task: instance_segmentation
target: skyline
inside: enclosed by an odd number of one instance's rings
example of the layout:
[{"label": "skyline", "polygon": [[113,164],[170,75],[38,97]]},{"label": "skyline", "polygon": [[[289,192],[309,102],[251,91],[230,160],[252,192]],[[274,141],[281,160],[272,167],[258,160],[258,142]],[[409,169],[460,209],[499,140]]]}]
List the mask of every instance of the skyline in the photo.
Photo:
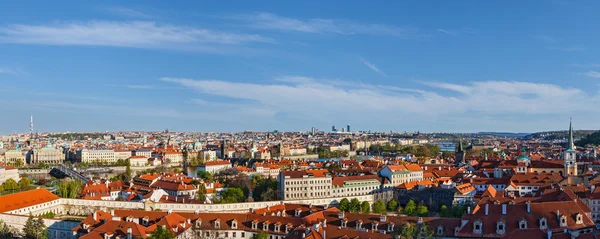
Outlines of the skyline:
[{"label": "skyline", "polygon": [[426,2],[395,2],[377,5],[355,1],[340,4],[311,1],[300,3],[278,2],[242,3],[232,6],[216,3],[182,3],[178,6],[155,1],[134,1],[124,4],[118,1],[37,3],[40,8],[49,9],[42,13],[34,12],[27,3],[10,2],[0,12],[0,96],[3,116],[0,120],[0,134],[29,131],[29,116],[34,115],[36,129],[41,132],[60,131],[160,131],[166,128],[175,131],[227,132],[252,131],[309,131],[312,126],[328,132],[332,124],[340,128],[350,124],[354,130],[444,132],[534,132],[566,129],[569,117],[573,117],[575,129],[598,129],[600,112],[593,106],[600,102],[599,88],[600,66],[596,44],[600,38],[594,23],[600,20],[594,10],[600,3],[589,1],[445,2],[433,4]]}]

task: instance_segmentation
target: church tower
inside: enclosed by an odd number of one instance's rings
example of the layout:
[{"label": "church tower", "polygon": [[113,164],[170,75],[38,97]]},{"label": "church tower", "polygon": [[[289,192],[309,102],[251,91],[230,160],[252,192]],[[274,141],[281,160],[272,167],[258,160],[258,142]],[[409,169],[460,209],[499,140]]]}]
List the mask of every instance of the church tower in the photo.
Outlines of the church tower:
[{"label": "church tower", "polygon": [[455,154],[455,164],[460,165],[464,165],[465,163],[465,154],[466,154],[464,150],[463,149],[462,144],[462,140],[460,140],[458,146],[457,150]]},{"label": "church tower", "polygon": [[569,131],[569,135],[567,148],[563,153],[562,157],[563,157],[566,176],[571,175],[577,175],[576,151],[575,148],[573,139],[573,135],[572,122],[570,122]]}]

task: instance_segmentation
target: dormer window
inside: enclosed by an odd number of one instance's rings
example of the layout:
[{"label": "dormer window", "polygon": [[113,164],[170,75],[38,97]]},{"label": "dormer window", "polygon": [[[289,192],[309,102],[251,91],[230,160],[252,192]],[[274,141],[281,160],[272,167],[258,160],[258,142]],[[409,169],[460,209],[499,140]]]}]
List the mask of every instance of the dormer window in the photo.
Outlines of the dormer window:
[{"label": "dormer window", "polygon": [[263,229],[264,231],[268,231],[269,221],[265,221],[263,224]]},{"label": "dormer window", "polygon": [[496,234],[504,234],[506,230],[505,222],[504,221],[500,221],[497,223]]},{"label": "dormer window", "polygon": [[356,228],[357,230],[362,228],[362,220],[358,220],[356,224]]},{"label": "dormer window", "polygon": [[395,227],[394,223],[389,223],[388,226],[388,231],[390,232],[394,230],[394,225]]},{"label": "dormer window", "polygon": [[547,229],[547,219],[544,217],[543,216],[540,220],[540,229],[543,230]]},{"label": "dormer window", "polygon": [[199,218],[196,222],[196,227],[201,227],[202,224],[202,220],[200,219]]},{"label": "dormer window", "polygon": [[276,223],[275,226],[275,232],[280,232],[280,223]]},{"label": "dormer window", "polygon": [[441,235],[439,236],[443,235],[443,227],[442,226],[438,226],[437,231],[437,235]]},{"label": "dormer window", "polygon": [[474,226],[473,233],[481,233],[482,231],[482,224],[481,220],[478,220],[474,222]]},{"label": "dormer window", "polygon": [[231,224],[231,228],[233,229],[237,229],[237,221],[235,220],[233,220]]},{"label": "dormer window", "polygon": [[519,221],[519,229],[527,229],[527,223],[525,219],[523,218],[522,217]]},{"label": "dormer window", "polygon": [[291,224],[287,224],[285,230],[286,235],[288,232],[289,234],[290,229],[291,231],[292,225]]},{"label": "dormer window", "polygon": [[216,229],[220,228],[220,219],[216,219],[214,222],[214,226]]},{"label": "dormer window", "polygon": [[560,227],[565,227],[567,226],[566,217],[565,215],[561,215],[560,218]]},{"label": "dormer window", "polygon": [[252,222],[252,228],[253,230],[257,230],[257,228],[258,220],[257,222],[256,220]]},{"label": "dormer window", "polygon": [[347,226],[347,222],[348,222],[346,219],[342,219],[341,223],[341,227],[344,228],[348,227]]},{"label": "dormer window", "polygon": [[372,230],[377,230],[378,224],[379,223],[373,222],[372,223]]},{"label": "dormer window", "polygon": [[578,213],[576,216],[576,224],[583,224],[583,217],[582,215]]},{"label": "dormer window", "polygon": [[300,216],[302,210],[300,209],[302,208],[299,208],[295,209],[295,216],[298,217]]}]

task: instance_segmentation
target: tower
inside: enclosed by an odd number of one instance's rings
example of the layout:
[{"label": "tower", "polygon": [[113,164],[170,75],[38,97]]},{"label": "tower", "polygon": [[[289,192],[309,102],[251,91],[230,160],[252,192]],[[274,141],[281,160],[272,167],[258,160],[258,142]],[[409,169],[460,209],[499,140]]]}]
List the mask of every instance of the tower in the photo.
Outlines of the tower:
[{"label": "tower", "polygon": [[457,150],[455,154],[455,164],[460,165],[465,164],[465,153],[462,146],[462,140],[460,140],[458,146]]},{"label": "tower", "polygon": [[225,159],[228,155],[228,149],[227,140],[224,139],[222,142],[221,149],[221,159]]},{"label": "tower", "polygon": [[33,139],[33,129],[34,131],[33,124],[33,116],[30,116],[30,139]]},{"label": "tower", "polygon": [[568,148],[564,151],[562,156],[564,161],[565,173],[568,177],[568,175],[572,175],[576,176],[578,174],[577,169],[576,156],[576,152],[573,139],[573,135],[572,120],[570,120],[569,133],[567,147]]},{"label": "tower", "polygon": [[351,132],[351,128],[349,123],[346,127],[346,132]]}]

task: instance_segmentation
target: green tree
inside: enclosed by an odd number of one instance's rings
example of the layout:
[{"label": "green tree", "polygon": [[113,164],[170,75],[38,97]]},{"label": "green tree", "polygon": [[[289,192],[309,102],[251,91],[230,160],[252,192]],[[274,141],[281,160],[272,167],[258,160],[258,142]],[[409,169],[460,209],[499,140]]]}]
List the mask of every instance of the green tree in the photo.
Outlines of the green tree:
[{"label": "green tree", "polygon": [[371,213],[370,212],[370,206],[369,202],[365,201],[363,201],[361,205],[361,212],[365,214]]},{"label": "green tree", "polygon": [[417,208],[416,203],[412,200],[410,200],[404,208],[403,213],[409,216],[414,216],[416,214]]},{"label": "green tree", "polygon": [[9,191],[13,191],[19,189],[19,186],[15,180],[11,178],[8,178],[3,185],[4,189],[4,190]]},{"label": "green tree", "polygon": [[351,198],[350,205],[350,212],[359,212],[361,208],[361,203],[358,199],[354,198],[352,200]]},{"label": "green tree", "polygon": [[206,182],[213,182],[213,176],[210,172],[202,171],[198,171],[197,175],[199,175],[197,176],[201,178]]},{"label": "green tree", "polygon": [[428,215],[428,209],[427,207],[423,205],[419,205],[417,208],[417,214],[422,217],[424,217]]},{"label": "green tree", "polygon": [[78,180],[72,180],[72,181],[60,183],[57,187],[57,191],[56,194],[61,197],[64,198],[75,198],[80,195],[82,187],[82,183]]},{"label": "green tree", "polygon": [[433,238],[433,231],[425,224],[406,223],[402,227],[402,229],[400,233],[400,238],[405,239],[429,239]]},{"label": "green tree", "polygon": [[339,207],[340,210],[345,212],[349,212],[350,210],[350,201],[346,198],[344,198],[340,200]]},{"label": "green tree", "polygon": [[174,239],[176,238],[168,229],[164,228],[161,226],[157,226],[155,230],[153,231],[151,236],[148,237],[148,239]]},{"label": "green tree", "polygon": [[243,202],[245,197],[244,198],[244,194],[243,189],[230,187],[226,189],[221,192],[221,202],[224,203],[232,203]]},{"label": "green tree", "polygon": [[47,233],[45,230],[46,227],[44,222],[42,218],[35,219],[31,213],[24,227],[23,228],[23,233],[25,234],[25,238],[30,239],[47,239],[48,237]]},{"label": "green tree", "polygon": [[128,162],[126,162],[126,169],[124,174],[123,181],[130,181],[132,176],[131,172],[130,163]]},{"label": "green tree", "polygon": [[18,183],[20,188],[23,190],[27,189],[30,186],[31,182],[28,177],[22,177],[19,181]]},{"label": "green tree", "polygon": [[450,212],[446,205],[442,205],[440,208],[440,216],[443,217],[450,217]]},{"label": "green tree", "polygon": [[269,239],[269,235],[268,233],[264,231],[261,231],[259,232],[253,236],[253,239]]},{"label": "green tree", "polygon": [[395,200],[393,199],[387,203],[387,207],[388,211],[392,211],[393,212],[397,210],[398,208],[398,202]]},{"label": "green tree", "polygon": [[13,238],[13,237],[15,233],[15,229],[5,223],[4,221],[0,220],[0,238],[4,239]]},{"label": "green tree", "polygon": [[379,200],[374,203],[373,204],[373,208],[372,208],[374,213],[376,213],[380,214],[385,212],[386,211],[386,207],[385,203],[381,200]]},{"label": "green tree", "polygon": [[206,195],[205,197],[206,192],[206,189],[203,183],[199,184],[198,187],[197,198],[195,199],[202,201],[206,201]]}]

